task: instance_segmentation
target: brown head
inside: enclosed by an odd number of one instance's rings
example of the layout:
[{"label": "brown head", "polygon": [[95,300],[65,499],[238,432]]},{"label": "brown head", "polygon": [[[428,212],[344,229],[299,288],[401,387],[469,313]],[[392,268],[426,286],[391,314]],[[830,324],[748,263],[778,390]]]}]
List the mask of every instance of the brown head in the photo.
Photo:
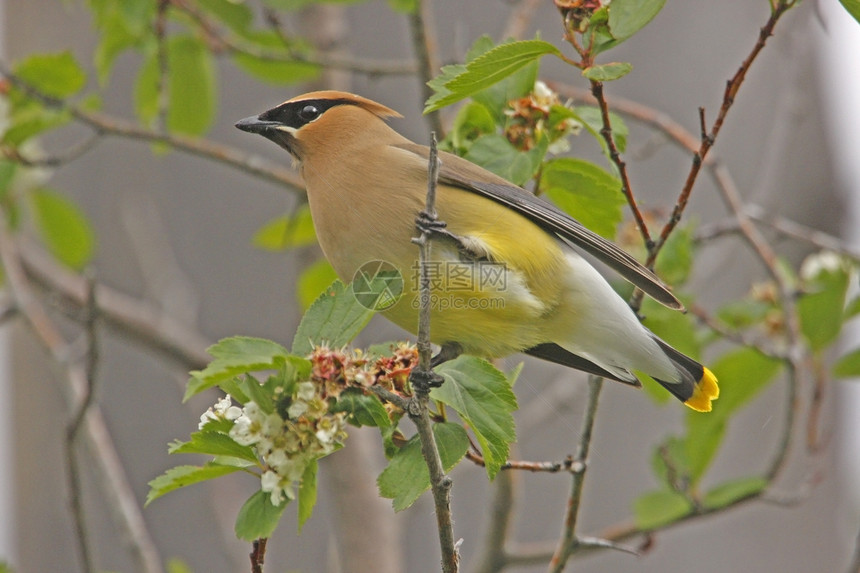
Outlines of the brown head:
[{"label": "brown head", "polygon": [[376,131],[386,134],[396,134],[383,120],[389,117],[402,117],[399,113],[381,104],[351,93],[335,91],[318,91],[300,95],[256,116],[245,118],[234,125],[241,130],[262,135],[285,149],[298,160],[302,161],[312,154],[341,147],[348,142],[376,139],[379,135]]}]

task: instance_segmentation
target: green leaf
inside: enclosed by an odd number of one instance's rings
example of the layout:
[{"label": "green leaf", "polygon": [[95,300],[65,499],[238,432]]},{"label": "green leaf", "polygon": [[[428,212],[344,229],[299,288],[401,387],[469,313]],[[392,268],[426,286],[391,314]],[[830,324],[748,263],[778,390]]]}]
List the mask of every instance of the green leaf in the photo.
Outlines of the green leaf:
[{"label": "green leaf", "polygon": [[677,228],[672,232],[658,255],[656,262],[656,272],[667,284],[678,286],[686,282],[692,270],[694,249],[693,244],[693,228],[690,224],[686,226]]},{"label": "green leaf", "polygon": [[815,351],[819,351],[825,348],[835,341],[841,330],[846,298],[849,282],[849,274],[845,268],[838,264],[832,268],[823,268],[813,277],[804,281],[804,290],[809,293],[802,296],[797,303],[797,310],[800,320],[802,332],[809,342],[811,348]]},{"label": "green leaf", "polygon": [[276,9],[293,11],[301,9],[312,4],[340,4],[347,5],[365,1],[367,0],[264,0],[264,4]]},{"label": "green leaf", "polygon": [[839,0],[845,10],[860,24],[860,0]]},{"label": "green leaf", "polygon": [[253,31],[245,35],[257,50],[264,53],[268,52],[277,58],[255,56],[248,53],[238,52],[233,54],[233,62],[247,73],[262,81],[276,85],[300,83],[316,79],[322,70],[319,65],[301,61],[291,54],[303,54],[309,49],[299,45],[290,46],[292,53],[286,48],[280,35],[273,31]]},{"label": "green leaf", "polygon": [[59,127],[71,121],[70,111],[47,108],[37,102],[28,99],[26,102],[18,102],[12,107],[9,124],[3,135],[3,143],[13,147],[19,146],[29,139],[45,131]]},{"label": "green leaf", "polygon": [[833,377],[841,378],[860,377],[860,347],[842,356],[839,359],[833,367],[832,371]]},{"label": "green leaf", "polygon": [[288,503],[283,501],[279,506],[275,506],[271,503],[270,494],[258,489],[243,505],[238,513],[235,525],[235,534],[240,540],[251,541],[270,537],[276,528],[283,513]]},{"label": "green leaf", "polygon": [[[601,112],[597,107],[589,106],[579,106],[574,111],[577,117],[582,123],[586,129],[598,142],[605,156],[609,159],[609,154],[607,145],[601,133],[603,126],[603,122]],[[622,117],[610,111],[609,116],[613,134],[613,137],[619,152],[624,152],[626,148],[626,144],[629,130]],[[614,163],[609,162],[615,169]]]},{"label": "green leaf", "polygon": [[212,15],[227,26],[233,31],[241,35],[247,31],[253,24],[254,16],[253,11],[244,3],[240,3],[233,0],[197,0],[197,3],[200,8]]},{"label": "green leaf", "polygon": [[617,227],[623,217],[622,208],[627,203],[621,191],[621,181],[598,166],[585,160],[572,158],[557,158],[546,162],[543,167],[539,186],[547,196],[563,210],[594,232],[612,240],[615,236]]},{"label": "green leaf", "polygon": [[238,375],[249,372],[270,369],[283,365],[289,356],[287,350],[282,346],[272,341],[253,337],[237,336],[223,339],[206,350],[214,359],[204,370],[191,372],[192,377],[188,383],[183,401],[200,392]]},{"label": "green leaf", "polygon": [[783,365],[780,361],[764,356],[751,348],[744,348],[724,354],[711,368],[720,383],[720,398],[715,401],[712,412],[706,414],[690,411],[686,415],[686,453],[691,475],[692,484],[697,483],[713,459],[725,433],[726,424],[735,413],[750,401],[772,381]]},{"label": "green leaf", "polygon": [[316,236],[308,205],[304,203],[291,212],[275,218],[268,222],[256,232],[253,238],[253,245],[258,248],[269,251],[281,251],[292,248],[311,245],[316,243]]},{"label": "green leaf", "polygon": [[171,445],[168,450],[170,454],[185,453],[192,453],[217,456],[228,456],[258,464],[258,458],[251,447],[238,444],[226,433],[204,430],[192,433],[188,442],[176,442]]},{"label": "green leaf", "polygon": [[430,397],[453,408],[474,432],[482,451],[488,475],[492,480],[503,463],[507,460],[510,444],[516,440],[515,426],[512,412],[517,409],[517,400],[505,375],[485,360],[470,356],[461,356],[456,359],[445,363],[436,368],[436,372],[445,378],[445,383],[441,387],[432,389]]},{"label": "green leaf", "polygon": [[200,135],[207,131],[214,120],[217,105],[216,100],[216,71],[211,54],[202,40],[195,36],[172,36],[167,44],[168,88],[167,128],[173,132],[194,135]]},{"label": "green leaf", "polygon": [[176,557],[171,557],[173,558],[168,559],[166,565],[167,573],[193,573],[193,571],[188,565],[188,564],[181,559]]},{"label": "green leaf", "polygon": [[387,412],[379,398],[375,395],[366,393],[358,388],[348,388],[342,392],[337,401],[330,410],[332,413],[343,412],[348,412],[348,422],[356,426],[386,427],[391,426],[392,423]]},{"label": "green leaf", "polygon": [[392,10],[402,13],[408,14],[412,14],[416,12],[418,8],[418,0],[387,0],[389,5]]},{"label": "green leaf", "polygon": [[545,152],[546,146],[544,145],[541,151],[537,147],[527,152],[522,152],[516,149],[504,136],[496,134],[487,134],[479,137],[471,146],[465,156],[466,159],[481,166],[518,185],[522,186],[536,173]]},{"label": "green leaf", "polygon": [[701,346],[697,337],[695,323],[691,314],[683,313],[670,309],[647,297],[643,301],[640,313],[644,316],[643,324],[665,341],[683,353],[696,360],[701,354]]},{"label": "green leaf", "polygon": [[426,101],[424,113],[432,112],[474,94],[499,82],[525,66],[548,54],[560,56],[561,52],[553,45],[541,40],[526,40],[502,44],[488,51],[469,62],[464,66],[444,66],[442,76],[428,83],[437,92]]},{"label": "green leaf", "polygon": [[43,54],[33,55],[18,63],[15,67],[15,74],[28,85],[45,95],[57,98],[67,98],[79,92],[84,86],[86,82],[86,75],[69,50],[58,54]]},{"label": "green leaf", "polygon": [[[415,434],[391,459],[388,465],[379,476],[377,482],[381,496],[392,499],[394,511],[401,511],[412,505],[422,493],[430,488],[430,476],[421,451],[420,438]],[[462,427],[453,423],[438,423],[433,425],[433,430],[443,467],[446,472],[454,467],[465,454],[469,446],[468,436]]]},{"label": "green leaf", "polygon": [[237,383],[243,392],[248,396],[250,400],[257,404],[264,413],[268,415],[275,412],[275,403],[271,393],[262,385],[259,382],[256,378],[250,375],[246,375]]},{"label": "green leaf", "polygon": [[670,436],[654,449],[652,456],[652,465],[655,475],[666,488],[673,491],[685,492],[688,486],[689,471],[688,467],[684,440],[675,436]]},{"label": "green leaf", "polygon": [[483,135],[496,132],[496,122],[490,110],[484,105],[475,101],[472,101],[463,106],[457,113],[446,139],[450,144],[451,148],[459,155],[464,155],[474,141]]},{"label": "green leaf", "polygon": [[337,273],[328,261],[324,258],[320,258],[302,271],[297,281],[297,296],[300,304],[303,310],[307,310],[315,300],[317,300],[322,292],[337,279]]},{"label": "green leaf", "polygon": [[95,50],[93,58],[98,79],[101,86],[105,86],[108,81],[112,67],[117,57],[123,52],[141,43],[141,35],[131,28],[119,7],[114,3],[100,2],[111,7],[97,18],[97,26],[101,33],[100,40]]},{"label": "green leaf", "polygon": [[601,82],[611,81],[619,79],[630,72],[632,69],[632,64],[625,62],[614,62],[605,64],[587,67],[581,72],[584,77],[592,81]]},{"label": "green leaf", "polygon": [[614,0],[609,7],[608,24],[612,35],[619,43],[631,37],[651,21],[662,9],[666,0]]},{"label": "green leaf", "polygon": [[303,526],[312,514],[317,498],[317,483],[318,465],[317,460],[312,459],[305,468],[298,490],[298,531],[301,532]]},{"label": "green leaf", "polygon": [[767,487],[768,482],[765,478],[759,477],[746,477],[725,482],[715,487],[707,492],[704,497],[702,502],[704,509],[719,509],[730,505],[736,502],[758,494]]},{"label": "green leaf", "polygon": [[169,469],[163,474],[152,480],[148,484],[150,488],[145,505],[166,494],[177,489],[238,471],[239,467],[231,465],[224,465],[211,462],[202,466],[193,466],[187,465],[179,466]]},{"label": "green leaf", "polygon": [[95,246],[95,237],[91,226],[82,211],[66,197],[50,189],[42,188],[31,191],[29,196],[36,225],[46,246],[57,259],[71,268],[79,270],[86,266],[92,258]]},{"label": "green leaf", "polygon": [[635,500],[633,509],[635,521],[637,528],[646,531],[657,529],[672,523],[685,516],[693,510],[692,502],[682,494],[671,491],[661,490],[644,493]]},{"label": "green leaf", "polygon": [[298,355],[308,355],[316,344],[324,342],[334,347],[346,345],[363,329],[375,313],[358,302],[351,287],[337,280],[328,287],[311,306],[301,320],[292,345],[293,352]]}]

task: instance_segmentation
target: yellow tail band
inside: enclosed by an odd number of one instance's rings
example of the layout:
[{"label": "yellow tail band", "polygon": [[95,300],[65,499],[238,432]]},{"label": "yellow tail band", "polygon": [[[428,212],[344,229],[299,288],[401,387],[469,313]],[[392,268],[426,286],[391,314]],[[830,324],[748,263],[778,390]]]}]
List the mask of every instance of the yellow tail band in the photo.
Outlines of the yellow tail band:
[{"label": "yellow tail band", "polygon": [[692,396],[684,402],[688,407],[700,412],[709,412],[713,409],[711,402],[719,397],[719,388],[716,376],[708,369],[703,367],[703,373],[702,377],[697,383]]}]

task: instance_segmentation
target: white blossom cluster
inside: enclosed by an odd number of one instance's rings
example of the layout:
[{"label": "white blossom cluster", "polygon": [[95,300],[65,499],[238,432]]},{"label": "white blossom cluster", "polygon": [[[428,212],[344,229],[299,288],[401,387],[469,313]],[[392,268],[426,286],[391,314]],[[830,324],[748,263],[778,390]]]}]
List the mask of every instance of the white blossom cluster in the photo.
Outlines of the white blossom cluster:
[{"label": "white blossom cluster", "polygon": [[234,422],[228,434],[237,443],[252,447],[263,462],[265,469],[261,476],[261,489],[269,494],[273,505],[278,506],[286,499],[292,500],[295,496],[294,486],[301,481],[303,474],[310,463],[333,452],[341,447],[345,438],[345,413],[330,413],[327,402],[320,394],[321,386],[310,382],[301,382],[296,385],[296,389],[285,410],[287,418],[283,418],[277,411],[267,414],[255,402],[249,401],[242,407],[233,405],[230,396],[221,399],[201,417],[201,427],[211,419],[226,419]]}]

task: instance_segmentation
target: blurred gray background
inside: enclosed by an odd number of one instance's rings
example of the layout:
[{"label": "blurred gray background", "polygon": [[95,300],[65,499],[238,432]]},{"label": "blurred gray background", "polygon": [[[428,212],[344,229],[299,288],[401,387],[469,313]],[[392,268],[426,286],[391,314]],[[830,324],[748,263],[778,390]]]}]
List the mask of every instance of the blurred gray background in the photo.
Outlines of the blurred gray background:
[{"label": "blurred gray background", "polygon": [[[55,173],[50,185],[75,197],[99,229],[99,247],[95,270],[99,280],[162,306],[212,339],[243,333],[290,342],[300,315],[293,292],[296,275],[315,254],[270,254],[251,247],[253,232],[294,203],[295,195],[221,165],[177,152],[155,157],[146,144],[115,138]],[[789,470],[779,484],[787,496],[802,494],[810,472],[821,478],[796,506],[784,507],[758,502],[661,533],[643,558],[608,551],[573,560],[567,570],[596,572],[777,571],[788,573],[843,571],[849,562],[857,529],[857,483],[840,474],[839,417],[849,415],[830,394],[822,411],[823,431],[833,435],[827,450],[810,457],[804,452],[801,422]],[[830,166],[816,47],[826,33],[811,1],[786,15],[745,84],[714,151],[730,169],[744,196],[772,211],[837,234],[843,209]],[[697,134],[699,105],[714,118],[727,80],[751,48],[768,13],[767,1],[670,1],[654,22],[610,57],[635,64],[633,73],[606,89],[666,112]],[[79,570],[68,507],[62,444],[67,415],[58,372],[22,328],[13,334],[12,412],[14,435],[14,513],[1,517],[14,523],[14,561],[22,573]],[[405,559],[404,572],[437,571],[438,546],[429,496],[398,516],[395,529],[375,531],[363,526],[363,515],[340,515],[335,499],[347,498],[383,467],[380,448],[372,436],[322,463],[319,505],[300,536],[296,536],[293,506],[270,542],[266,571],[371,571],[338,555],[346,536],[391,557]],[[139,500],[145,499],[148,481],[182,460],[166,456],[167,443],[196,429],[198,417],[216,398],[212,394],[181,406],[184,370],[127,340],[103,330],[98,396]],[[662,408],[629,387],[607,384],[601,397],[580,529],[591,534],[627,518],[634,498],[657,485],[650,470],[651,449],[665,435],[682,429],[683,409],[673,404]],[[249,546],[234,539],[231,523],[238,508],[256,484],[246,475],[211,486],[195,486],[156,501],[143,512],[164,558],[183,558],[194,572],[246,571]],[[579,435],[584,376],[529,360],[517,387],[521,433],[516,455],[527,460],[559,460],[571,453]],[[88,12],[77,1],[9,0],[3,22],[7,59],[71,48],[87,62],[96,42]],[[784,409],[784,386],[777,382],[734,420],[706,485],[763,471],[773,456]],[[232,123],[307,90],[300,86],[270,87],[249,79],[225,63],[219,70],[220,104],[211,138],[280,161],[289,161],[276,147],[233,129]],[[690,160],[666,143],[652,149],[651,133],[631,121],[629,166],[634,187],[646,207],[671,206],[686,174]],[[499,38],[512,8],[505,0],[434,0],[433,6],[443,61],[456,61],[482,33]],[[379,0],[347,8],[341,49],[360,55],[395,58],[412,56],[407,22]],[[519,474],[514,539],[525,543],[556,540],[570,483],[568,476]],[[728,239],[700,253],[693,286],[708,309],[743,293],[750,281],[766,278],[740,240]],[[453,472],[455,535],[463,538],[464,572],[476,566],[493,492],[482,469],[465,462]],[[331,80],[404,113],[393,126],[415,141],[426,142],[429,126],[421,118],[420,84],[415,78],[339,77]],[[133,570],[93,476],[86,472],[84,494],[99,570]],[[130,98],[139,58],[128,53],[119,60],[104,101],[109,112],[131,116]],[[722,220],[727,215],[709,179],[701,176],[686,216],[705,222]],[[562,42],[558,15],[549,0],[538,5],[531,27],[549,42]],[[356,343],[369,344],[404,335],[378,318]],[[541,77],[584,86],[577,72],[547,60]],[[593,154],[593,143],[586,135],[575,142],[574,153]],[[805,251],[779,244],[781,252],[796,262]],[[522,358],[512,356],[502,366],[511,367]],[[543,565],[515,571],[544,571]]]}]

